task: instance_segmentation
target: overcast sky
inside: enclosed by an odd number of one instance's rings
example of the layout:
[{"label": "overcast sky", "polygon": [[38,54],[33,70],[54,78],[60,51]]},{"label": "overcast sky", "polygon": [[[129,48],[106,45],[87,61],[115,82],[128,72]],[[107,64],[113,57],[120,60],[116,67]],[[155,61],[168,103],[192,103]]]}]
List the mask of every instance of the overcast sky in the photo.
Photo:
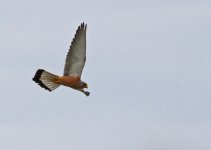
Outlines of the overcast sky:
[{"label": "overcast sky", "polygon": [[[80,0],[33,0],[0,0],[0,61],[1,67],[0,84],[0,150],[7,150],[211,150],[211,0],[177,0],[91,0],[84,1]],[[87,61],[81,79],[88,83],[91,94],[88,98],[83,94],[66,87],[60,87],[52,92],[48,92],[34,83],[32,79],[37,69],[45,69],[50,72],[62,75],[66,53],[77,28],[82,21],[88,24],[87,37]]]}]

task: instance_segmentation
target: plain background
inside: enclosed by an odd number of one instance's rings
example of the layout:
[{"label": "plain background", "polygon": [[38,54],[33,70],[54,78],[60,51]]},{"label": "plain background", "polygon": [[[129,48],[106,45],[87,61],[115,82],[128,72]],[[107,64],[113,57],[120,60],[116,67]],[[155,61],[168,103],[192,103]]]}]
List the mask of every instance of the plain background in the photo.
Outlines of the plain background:
[{"label": "plain background", "polygon": [[[211,144],[211,32],[211,0],[197,0],[107,0],[83,0],[38,0],[34,1],[26,0],[0,0],[0,62],[1,66],[0,77],[0,149],[5,150],[142,150],[211,150]],[[64,62],[69,46],[77,28],[83,22],[88,23],[87,38],[87,62],[83,72],[82,79],[88,83],[91,94],[88,98],[81,93],[62,86],[51,93],[41,88],[31,80],[38,67],[59,75],[63,73]]]}]

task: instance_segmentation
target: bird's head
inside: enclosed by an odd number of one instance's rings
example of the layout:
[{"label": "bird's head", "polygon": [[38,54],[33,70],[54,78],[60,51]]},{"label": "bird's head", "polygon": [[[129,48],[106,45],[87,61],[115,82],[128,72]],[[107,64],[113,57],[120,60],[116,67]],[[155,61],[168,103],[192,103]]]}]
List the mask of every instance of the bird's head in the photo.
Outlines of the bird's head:
[{"label": "bird's head", "polygon": [[83,82],[80,83],[81,88],[88,88],[88,87],[87,83]]},{"label": "bird's head", "polygon": [[88,88],[88,87],[87,83],[84,83],[83,88]]}]

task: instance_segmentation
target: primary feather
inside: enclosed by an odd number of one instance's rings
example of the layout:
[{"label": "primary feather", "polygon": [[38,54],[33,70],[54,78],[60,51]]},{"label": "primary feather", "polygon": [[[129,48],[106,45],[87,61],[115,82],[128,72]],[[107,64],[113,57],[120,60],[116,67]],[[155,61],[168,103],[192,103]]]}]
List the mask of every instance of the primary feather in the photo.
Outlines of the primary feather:
[{"label": "primary feather", "polygon": [[85,64],[86,58],[86,32],[87,24],[86,26],[83,22],[78,28],[76,32],[75,36],[72,41],[71,44],[71,45],[67,54],[66,59],[64,70],[64,75],[67,76],[76,76],[81,77],[82,72]]}]

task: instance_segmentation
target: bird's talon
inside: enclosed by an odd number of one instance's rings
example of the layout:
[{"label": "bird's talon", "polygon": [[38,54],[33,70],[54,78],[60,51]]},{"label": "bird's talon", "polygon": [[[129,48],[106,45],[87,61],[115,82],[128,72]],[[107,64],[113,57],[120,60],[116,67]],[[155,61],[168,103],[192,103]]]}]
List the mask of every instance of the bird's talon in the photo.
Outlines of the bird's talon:
[{"label": "bird's talon", "polygon": [[91,93],[87,91],[83,91],[83,93],[87,96],[91,95],[89,94]]}]

